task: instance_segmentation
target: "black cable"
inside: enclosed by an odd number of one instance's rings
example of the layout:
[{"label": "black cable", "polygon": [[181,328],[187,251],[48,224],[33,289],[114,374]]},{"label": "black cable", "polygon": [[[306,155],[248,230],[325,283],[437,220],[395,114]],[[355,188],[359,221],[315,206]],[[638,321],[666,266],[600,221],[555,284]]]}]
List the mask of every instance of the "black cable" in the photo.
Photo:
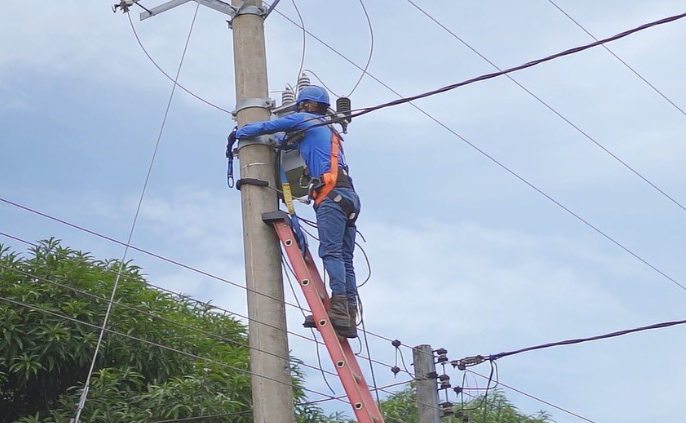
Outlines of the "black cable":
[{"label": "black cable", "polygon": [[[684,211],[686,211],[686,207],[679,202],[614,153],[577,125],[549,104],[510,75],[504,75],[545,107],[560,118],[578,132],[619,163]],[[497,70],[502,72],[502,69],[472,46],[427,12],[416,4],[413,0],[405,0],[410,4],[453,37]],[[547,0],[551,3],[576,23],[574,20],[555,4],[552,0]],[[650,83],[634,71],[637,75],[652,87]],[[602,45],[607,51],[614,55],[608,47]],[[615,55],[615,56],[633,71],[622,59]],[[587,32],[590,35],[597,41],[597,39]]]},{"label": "black cable", "polygon": [[[353,113],[348,118],[358,117],[378,110],[403,104],[443,93],[468,85],[490,79],[532,67],[552,60],[581,52],[591,48],[623,38],[630,35],[656,26],[661,25],[685,18],[686,13],[682,13],[645,24],[595,42],[565,50],[561,52],[517,66],[497,72],[487,74],[449,85],[430,91],[392,101],[363,109]],[[313,126],[322,126],[322,124],[318,124]]]},{"label": "black cable", "polygon": [[573,339],[539,345],[506,352],[485,356],[480,355],[468,357],[461,360],[454,361],[455,365],[461,362],[468,366],[479,364],[485,361],[494,361],[506,357],[526,352],[559,346],[572,345],[587,342],[612,338],[638,332],[669,327],[679,325],[686,324],[686,320],[678,320],[659,323],[641,327],[617,331],[605,334],[584,338]]}]

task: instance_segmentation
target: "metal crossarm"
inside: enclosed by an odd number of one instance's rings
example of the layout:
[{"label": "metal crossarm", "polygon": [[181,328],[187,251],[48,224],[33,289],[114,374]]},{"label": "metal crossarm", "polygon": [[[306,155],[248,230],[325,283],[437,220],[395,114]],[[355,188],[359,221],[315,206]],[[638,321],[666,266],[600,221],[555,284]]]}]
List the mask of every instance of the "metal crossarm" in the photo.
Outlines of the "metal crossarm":
[{"label": "metal crossarm", "polygon": [[318,330],[323,339],[336,370],[359,423],[383,423],[383,419],[372,396],[356,358],[346,338],[337,335],[326,311],[330,299],[308,248],[304,256],[298,245],[290,223],[290,219],[287,213],[280,211],[271,213],[265,213],[262,217],[264,222],[273,226],[281,242],[297,278],[312,313]]}]

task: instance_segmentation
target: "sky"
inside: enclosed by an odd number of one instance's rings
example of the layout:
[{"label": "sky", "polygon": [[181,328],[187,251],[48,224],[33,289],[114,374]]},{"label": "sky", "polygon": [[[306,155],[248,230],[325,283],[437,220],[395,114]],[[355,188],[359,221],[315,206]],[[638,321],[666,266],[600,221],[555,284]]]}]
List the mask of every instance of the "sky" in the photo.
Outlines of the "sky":
[{"label": "sky", "polygon": [[[354,119],[345,140],[346,155],[364,208],[358,222],[373,272],[361,290],[367,330],[410,346],[424,344],[446,349],[451,360],[685,318],[686,282],[686,196],[686,112],[685,57],[686,21],[677,21],[615,41],[608,47],[674,103],[669,103],[611,54],[600,47],[512,74],[513,78],[565,118],[559,116],[504,76],[415,102],[429,116],[406,104]],[[112,13],[109,1],[7,2],[0,17],[0,196],[122,241],[128,236],[173,84],[143,54],[125,15]],[[240,192],[226,187],[225,139],[234,124],[230,116],[177,89],[173,99],[131,244],[244,285]],[[499,360],[499,381],[597,422],[679,422],[684,414],[686,328],[679,326],[612,339],[521,354]],[[353,109],[397,99],[379,80],[402,95],[412,95],[493,71],[493,67],[405,0],[363,0],[373,27],[373,53],[368,72],[351,96]],[[593,41],[548,0],[494,1],[424,1],[417,4],[482,55],[503,69]],[[232,37],[225,16],[201,6],[178,82],[195,94],[229,111],[235,106]],[[371,49],[370,31],[360,1],[296,0],[307,30],[363,68]],[[665,0],[580,2],[555,0],[557,5],[599,39],[685,10],[683,2]],[[246,291],[131,250],[127,257],[143,268],[150,282],[246,315]],[[106,258],[121,258],[123,247],[0,202],[0,231],[31,242],[56,236],[69,246]],[[170,75],[176,72],[196,5],[190,3],[140,23],[134,7],[133,24],[150,56]],[[270,95],[277,100],[286,84],[295,84],[303,54],[303,30],[274,12],[265,22]],[[336,96],[349,94],[362,71],[309,35],[305,40],[304,67],[316,73]],[[500,386],[522,412],[548,411],[558,423],[571,423],[583,420]],[[370,355],[381,362],[395,365],[396,353],[389,341],[369,335]],[[292,355],[317,366],[313,344],[291,335]],[[401,373],[396,380],[387,366],[377,365],[374,372],[379,386],[410,379]],[[299,310],[287,306],[289,330],[308,336]],[[307,370],[308,388],[329,392],[319,372]],[[292,1],[283,0],[276,10],[298,22]],[[355,261],[360,280],[369,272],[359,249]],[[0,242],[23,252],[28,246],[0,235]],[[325,410],[351,412],[347,404],[327,403]],[[485,386],[485,380],[468,376],[468,387]],[[312,208],[299,204],[298,213],[312,219]],[[462,373],[449,369],[454,384],[462,384]],[[286,281],[286,301],[295,302]],[[487,375],[487,363],[472,369]],[[402,349],[409,368],[412,352]],[[328,378],[337,395],[341,385]],[[144,0],[147,8],[161,3]]]}]

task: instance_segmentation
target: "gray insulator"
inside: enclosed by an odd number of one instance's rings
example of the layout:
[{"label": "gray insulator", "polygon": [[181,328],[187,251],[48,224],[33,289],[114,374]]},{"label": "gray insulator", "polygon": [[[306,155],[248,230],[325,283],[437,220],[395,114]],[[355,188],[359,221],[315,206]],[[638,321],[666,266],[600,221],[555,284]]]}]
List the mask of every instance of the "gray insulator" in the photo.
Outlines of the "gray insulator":
[{"label": "gray insulator", "polygon": [[282,105],[286,105],[291,104],[295,102],[295,94],[290,87],[286,87],[286,88],[282,93]]},{"label": "gray insulator", "polygon": [[311,85],[311,82],[309,77],[304,71],[299,78],[297,83],[298,91],[302,90],[305,87]]}]

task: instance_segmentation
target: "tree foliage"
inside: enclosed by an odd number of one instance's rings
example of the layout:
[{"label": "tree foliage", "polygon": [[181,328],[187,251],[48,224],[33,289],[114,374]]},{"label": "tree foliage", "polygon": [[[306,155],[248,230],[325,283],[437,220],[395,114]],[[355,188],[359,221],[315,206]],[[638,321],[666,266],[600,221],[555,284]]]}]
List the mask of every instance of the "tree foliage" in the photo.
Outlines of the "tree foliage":
[{"label": "tree foliage", "polygon": [[[145,343],[112,333],[106,333],[81,420],[88,423],[141,422],[202,416],[217,416],[196,421],[243,423],[252,422],[249,365],[246,328],[230,315],[217,313],[208,305],[153,289],[146,282],[139,267],[125,262],[108,329],[150,341]],[[48,240],[31,249],[26,258],[0,245],[0,395],[0,423],[20,422],[67,423],[73,416],[93,355],[115,278],[121,264],[118,260],[100,261],[85,253],[64,247],[56,240]],[[326,420],[318,406],[296,406],[299,422],[309,422]],[[295,366],[293,379],[298,403],[303,399],[302,380]],[[159,344],[200,357],[195,358],[151,345]],[[10,303],[7,299],[27,304],[32,308]]]},{"label": "tree foliage", "polygon": [[[501,390],[496,389],[490,392],[485,398],[481,396],[453,407],[454,415],[443,419],[443,423],[461,423],[465,422],[482,423],[553,423],[551,416],[542,410],[534,415],[527,415],[518,410],[505,396]],[[412,386],[404,390],[396,393],[381,402],[386,423],[416,423],[418,420],[416,398],[416,389]]]}]

